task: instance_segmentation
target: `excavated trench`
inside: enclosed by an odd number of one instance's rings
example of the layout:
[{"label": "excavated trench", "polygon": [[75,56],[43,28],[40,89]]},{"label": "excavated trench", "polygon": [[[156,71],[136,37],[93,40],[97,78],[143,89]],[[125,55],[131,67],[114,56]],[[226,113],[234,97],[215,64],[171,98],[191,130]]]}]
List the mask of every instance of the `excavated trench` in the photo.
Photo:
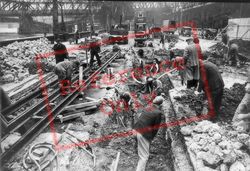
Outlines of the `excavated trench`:
[{"label": "excavated trench", "polygon": [[[55,161],[47,170],[57,167],[60,170],[70,169],[68,170],[109,170],[113,160],[115,160],[117,153],[120,152],[120,159],[118,163],[118,170],[122,170],[131,171],[135,170],[138,160],[136,141],[134,137],[130,136],[123,137],[114,137],[110,139],[90,144],[92,150],[96,156],[96,164],[93,168],[93,159],[85,152],[79,148],[71,148],[58,152],[58,159],[59,163],[56,167]],[[190,157],[188,153],[184,137],[180,132],[180,129],[177,123],[177,126],[169,127],[161,127],[153,141],[150,148],[150,156],[147,165],[146,170],[167,170],[165,171],[182,170],[188,171],[194,170]],[[77,131],[88,135],[89,139],[99,138],[108,135],[113,135],[116,133],[125,132],[131,130],[131,128],[125,128],[120,124],[115,123],[110,116],[99,110],[95,110],[87,112],[80,118],[66,122],[62,124],[56,120],[55,124],[56,132],[61,135],[59,144],[71,144],[65,137],[64,129],[71,123],[70,131]],[[168,123],[176,121],[176,114],[175,112],[169,96],[169,90],[173,88],[168,76],[165,76],[160,79],[164,85],[163,92],[166,95],[163,109],[165,116],[162,117],[162,123]],[[240,100],[243,94],[242,89],[241,85],[236,85],[233,90],[225,90],[226,98],[223,99],[224,113],[227,113],[227,106],[233,102],[231,97],[235,97],[238,93]],[[98,99],[105,97],[112,97],[115,95],[113,90],[106,90],[105,87],[100,89],[90,89],[84,92],[86,96]],[[22,160],[23,156],[29,147],[23,150],[7,166],[12,170],[24,170],[22,166]],[[114,68],[114,73],[130,67],[131,60],[126,57],[126,59],[118,61],[110,67]],[[116,84],[110,86],[115,86],[121,90],[126,91],[135,92],[140,89],[135,86],[129,86],[126,84]],[[143,104],[142,107],[147,107],[147,101],[145,101],[145,96],[139,96],[138,100]],[[233,109],[238,103],[238,99],[235,103],[230,111],[234,111]],[[98,79],[95,84],[100,83],[98,84],[103,85]],[[44,132],[51,132],[50,127]],[[37,142],[36,139],[33,143]]]}]

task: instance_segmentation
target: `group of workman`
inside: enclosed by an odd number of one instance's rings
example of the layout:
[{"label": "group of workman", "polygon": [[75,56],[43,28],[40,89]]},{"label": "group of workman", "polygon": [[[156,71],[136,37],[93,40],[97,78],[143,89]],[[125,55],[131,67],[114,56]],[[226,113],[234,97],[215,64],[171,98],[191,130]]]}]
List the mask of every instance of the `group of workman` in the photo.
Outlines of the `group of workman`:
[{"label": "group of workman", "polygon": [[[61,43],[60,39],[56,39],[56,43],[53,48],[55,55],[56,65],[54,71],[56,75],[57,75],[61,86],[68,85],[70,84],[67,82],[71,82],[71,77],[73,72],[79,68],[80,62],[79,60],[64,60],[69,58],[66,46],[65,45]],[[95,56],[99,67],[101,66],[101,60],[99,55],[100,49],[100,45],[98,42],[98,40],[93,38],[88,44],[89,46],[88,50],[90,51],[90,60],[89,64],[90,68],[92,68],[94,63],[94,58]]]},{"label": "group of workman", "polygon": [[[223,94],[224,84],[221,74],[217,66],[209,61],[205,60],[205,56],[201,53],[198,39],[189,38],[186,41],[188,45],[185,49],[183,57],[175,57],[171,62],[173,67],[178,68],[182,80],[182,84],[186,84],[187,89],[193,89],[195,93],[203,91],[208,98],[209,96],[212,104],[209,109],[213,118],[215,118],[220,115],[220,108]],[[132,98],[129,92],[119,93],[120,99],[122,99],[128,108],[130,108],[136,115],[136,121],[131,124],[137,138],[139,160],[136,171],[144,171],[146,167],[146,164],[149,158],[149,152],[150,144],[156,135],[159,128],[157,127],[161,122],[163,114],[162,107],[164,101],[163,90],[162,92],[163,86],[161,81],[150,76],[146,78],[146,82],[144,84],[144,91],[141,93],[148,93],[157,92],[152,100],[152,104],[153,110],[148,110],[144,109],[139,112],[134,105]],[[64,60],[68,58],[68,53],[66,47],[58,39],[53,48],[55,52],[55,57],[56,61],[55,72],[58,76],[58,80],[71,80],[71,77],[73,70],[79,68],[80,62],[76,60]],[[250,116],[250,74],[249,72],[246,87],[246,96],[245,101],[240,104],[240,108],[234,120],[238,122],[246,122],[249,126]],[[96,45],[90,48],[91,56],[90,63],[90,67],[92,67],[94,62],[94,57],[95,55],[99,66],[101,66],[100,56],[98,54],[101,48]],[[140,67],[143,69],[143,63],[141,59],[144,54],[142,48],[135,56],[133,63],[135,68]],[[5,107],[10,105],[10,100],[1,87],[1,108],[4,109]],[[159,71],[159,60],[155,58],[154,64],[150,70],[154,73]]]},{"label": "group of workman", "polygon": [[[209,113],[213,122],[220,116],[220,109],[223,96],[224,82],[217,66],[213,63],[208,61],[206,55],[202,54],[199,44],[199,38],[188,38],[186,41],[188,45],[185,49],[183,57],[178,57],[178,56],[171,60],[171,67],[177,68],[182,79],[182,84],[186,84],[186,88],[193,90],[194,94],[204,93],[210,103],[208,107]],[[149,154],[150,144],[156,135],[157,134],[163,113],[162,109],[162,105],[164,101],[164,97],[162,91],[163,86],[160,80],[156,79],[152,76],[147,76],[146,79],[143,93],[155,93],[152,102],[154,110],[143,110],[137,114],[136,120],[132,127],[137,138],[139,160],[137,166],[137,171],[144,171],[146,167],[146,164],[149,158]],[[250,70],[248,74],[248,79],[246,83],[246,94],[238,108],[239,108],[235,114],[233,121],[236,126],[244,125],[245,130],[249,132],[250,124]],[[142,49],[139,49],[133,60],[133,67],[138,68],[145,69],[142,61],[144,54]],[[126,96],[128,96],[125,101],[130,102],[132,98],[130,97],[128,92],[126,92]],[[159,61],[155,58],[153,66],[159,66]],[[134,77],[138,76],[140,79],[141,75],[139,71],[131,74],[135,74]],[[130,105],[132,109],[134,107]],[[134,109],[135,112],[138,109]]]}]

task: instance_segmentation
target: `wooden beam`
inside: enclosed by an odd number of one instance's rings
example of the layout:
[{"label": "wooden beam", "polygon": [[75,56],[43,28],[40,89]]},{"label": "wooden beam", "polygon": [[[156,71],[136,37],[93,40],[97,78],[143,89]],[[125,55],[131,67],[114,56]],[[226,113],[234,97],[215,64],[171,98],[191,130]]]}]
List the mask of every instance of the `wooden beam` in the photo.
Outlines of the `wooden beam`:
[{"label": "wooden beam", "polygon": [[65,107],[64,110],[70,110],[74,109],[87,107],[99,105],[100,104],[100,100],[96,100],[98,101],[85,102],[85,103],[76,104]]},{"label": "wooden beam", "polygon": [[[111,167],[111,171],[117,171],[119,159],[120,157],[120,152],[118,152],[117,154],[116,161],[115,159],[114,164],[112,168]],[[112,162],[112,164],[113,164],[113,163]]]},{"label": "wooden beam", "polygon": [[78,112],[80,113],[76,113],[66,116],[58,115],[58,117],[57,117],[60,121],[62,123],[66,121],[78,118],[82,116],[83,115],[85,115],[85,112]]},{"label": "wooden beam", "polygon": [[97,99],[90,97],[85,97],[85,99],[92,101],[97,101]]}]

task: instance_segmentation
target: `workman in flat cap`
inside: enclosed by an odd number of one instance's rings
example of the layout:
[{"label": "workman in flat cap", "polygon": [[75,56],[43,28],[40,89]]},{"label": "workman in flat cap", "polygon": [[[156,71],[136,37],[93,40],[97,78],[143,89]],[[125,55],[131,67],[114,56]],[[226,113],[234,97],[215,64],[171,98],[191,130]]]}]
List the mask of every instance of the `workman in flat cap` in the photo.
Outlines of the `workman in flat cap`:
[{"label": "workman in flat cap", "polygon": [[[64,87],[65,89],[65,86],[70,84],[71,82],[72,75],[75,69],[76,71],[79,67],[80,63],[78,60],[73,60],[71,61],[64,61],[57,64],[56,65],[54,69],[54,73],[58,76],[58,80],[60,85],[61,90],[63,90]],[[60,93],[64,94],[64,91]]]},{"label": "workman in flat cap", "polygon": [[198,83],[198,81],[200,78],[199,66],[198,45],[198,40],[191,38],[190,38],[186,40],[186,41],[188,45],[185,49],[184,52],[184,56],[186,68],[186,73],[185,71],[187,82],[187,88],[192,88],[192,87],[196,88]]},{"label": "workman in flat cap", "polygon": [[159,129],[159,124],[161,123],[161,119],[163,114],[161,110],[161,107],[165,99],[161,96],[157,96],[153,101],[153,108],[149,110],[146,109],[142,110],[141,114],[140,114],[138,119],[133,128],[137,138],[137,142],[138,146],[137,145],[138,150],[139,160],[137,166],[136,171],[145,171],[146,165],[149,158],[149,152],[150,144],[156,135]]}]

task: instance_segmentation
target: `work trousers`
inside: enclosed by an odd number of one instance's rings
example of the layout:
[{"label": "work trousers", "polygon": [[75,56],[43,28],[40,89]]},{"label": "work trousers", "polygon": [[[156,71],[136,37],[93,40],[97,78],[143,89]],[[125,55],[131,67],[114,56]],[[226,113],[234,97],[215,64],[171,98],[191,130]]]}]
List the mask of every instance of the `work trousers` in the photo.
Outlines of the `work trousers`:
[{"label": "work trousers", "polygon": [[[188,80],[187,83],[187,88],[189,89],[193,87],[196,88],[198,84],[198,80],[192,79],[194,80]],[[181,82],[183,83],[183,81]],[[182,85],[183,85],[184,84],[182,84]]]},{"label": "work trousers", "polygon": [[237,64],[238,58],[238,54],[237,50],[231,50],[229,53],[229,60],[231,61],[231,65],[234,66],[238,65]]},{"label": "work trousers", "polygon": [[137,134],[138,150],[139,161],[138,162],[137,166],[136,171],[145,171],[146,166],[149,156],[149,152],[150,142],[145,138],[144,138],[142,134],[138,133]]},{"label": "work trousers", "polygon": [[189,89],[193,87],[196,88],[198,83],[199,78],[200,78],[199,68],[198,64],[197,66],[191,66],[187,67],[186,71],[187,87]]},{"label": "work trousers", "polygon": [[216,119],[220,113],[220,109],[223,95],[223,88],[220,89],[216,90],[215,90],[211,92],[212,103],[214,108],[214,118]]},{"label": "work trousers", "polygon": [[92,52],[91,54],[90,63],[90,67],[92,67],[94,62],[94,56],[95,56],[99,66],[101,66],[101,62],[99,54],[96,52]]}]

